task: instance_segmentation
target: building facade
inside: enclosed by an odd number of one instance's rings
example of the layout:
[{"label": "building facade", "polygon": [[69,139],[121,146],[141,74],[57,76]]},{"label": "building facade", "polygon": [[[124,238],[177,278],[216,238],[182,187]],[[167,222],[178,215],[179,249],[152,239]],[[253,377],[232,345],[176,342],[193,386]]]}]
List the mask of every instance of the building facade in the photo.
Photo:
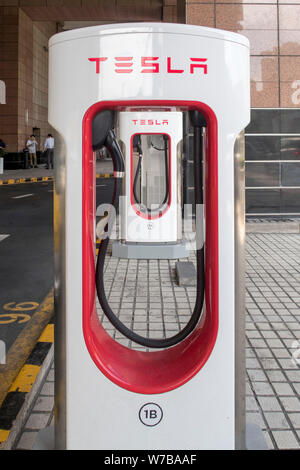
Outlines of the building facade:
[{"label": "building facade", "polygon": [[27,137],[32,133],[36,134],[40,147],[50,129],[47,122],[48,56],[48,37],[59,31],[76,27],[115,22],[152,21],[179,22],[229,30],[243,34],[248,37],[251,47],[251,97],[252,115],[251,122],[246,131],[246,213],[256,217],[265,216],[300,217],[300,0],[266,0],[262,1],[208,0],[59,0],[0,0],[0,133],[0,137],[6,142],[8,153],[20,152],[24,148]]}]

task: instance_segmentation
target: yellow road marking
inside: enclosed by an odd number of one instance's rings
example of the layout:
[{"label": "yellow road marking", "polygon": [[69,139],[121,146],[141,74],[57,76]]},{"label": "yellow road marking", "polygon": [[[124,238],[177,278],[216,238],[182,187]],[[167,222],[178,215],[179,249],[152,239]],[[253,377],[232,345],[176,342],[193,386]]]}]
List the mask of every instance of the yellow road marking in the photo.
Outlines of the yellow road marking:
[{"label": "yellow road marking", "polygon": [[96,176],[96,178],[110,178],[114,175],[112,173],[108,173],[104,174],[100,173],[97,173]]},{"label": "yellow road marking", "polygon": [[35,177],[29,178],[21,178],[5,180],[0,180],[0,185],[16,184],[20,184],[36,182],[36,183],[43,182],[53,181],[55,177],[51,176],[49,177],[43,177],[39,178]]},{"label": "yellow road marking", "polygon": [[0,443],[6,441],[10,433],[10,430],[4,430],[0,429]]},{"label": "yellow road marking", "polygon": [[9,311],[19,312],[20,311],[28,311],[36,309],[39,305],[39,303],[38,302],[30,301],[26,301],[24,302],[20,302],[18,303],[14,302],[10,302],[4,305],[3,308],[4,310]]},{"label": "yellow road marking", "polygon": [[12,385],[9,391],[9,392],[13,392],[17,391],[22,392],[26,392],[26,393],[30,391],[34,382],[35,382],[37,376],[40,370],[40,366],[28,364],[25,364],[18,375],[16,379]]},{"label": "yellow road marking", "polygon": [[0,375],[0,407],[13,382],[16,378],[18,374],[42,333],[53,315],[54,310],[53,289],[51,289],[47,296],[31,317],[31,319],[23,329],[7,353],[6,364],[1,366]]},{"label": "yellow road marking", "polygon": [[[5,314],[1,314],[0,317],[0,324],[9,324],[17,322],[19,324],[25,323],[29,321],[31,317],[27,314],[17,313],[9,313]],[[8,319],[6,320],[2,319],[4,318]]]},{"label": "yellow road marking", "polygon": [[49,324],[45,329],[40,337],[38,341],[41,342],[53,342],[54,340],[54,324]]}]

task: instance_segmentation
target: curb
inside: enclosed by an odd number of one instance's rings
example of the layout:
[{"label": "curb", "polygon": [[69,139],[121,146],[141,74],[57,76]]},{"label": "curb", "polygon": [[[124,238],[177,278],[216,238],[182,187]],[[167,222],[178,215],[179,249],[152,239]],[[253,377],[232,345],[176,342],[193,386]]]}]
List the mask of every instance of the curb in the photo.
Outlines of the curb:
[{"label": "curb", "polygon": [[261,233],[270,234],[274,233],[275,234],[300,233],[300,226],[299,222],[282,222],[264,222],[246,223],[246,233]]},{"label": "curb", "polygon": [[27,418],[38,392],[53,362],[54,350],[54,325],[52,320],[44,330],[35,346],[12,385],[0,408],[0,450],[11,450],[17,439]]},{"label": "curb", "polygon": [[0,406],[1,406],[7,395],[20,370],[31,353],[45,328],[52,319],[54,311],[54,303],[53,290],[52,288],[34,313],[30,320],[20,333],[8,351],[6,358],[6,364],[0,367]]},{"label": "curb", "polygon": [[0,180],[0,185],[20,184],[23,183],[44,182],[51,181],[55,180],[54,179],[53,175],[48,177],[41,177],[21,178],[4,180]]},{"label": "curb", "polygon": [[[50,177],[39,177],[23,178],[19,178],[13,179],[13,178],[5,180],[0,180],[0,186],[3,185],[19,184],[24,183],[36,183],[43,182],[54,181],[54,177],[52,176],[48,176]],[[97,175],[96,173],[96,178],[113,178],[113,173],[98,173]]]},{"label": "curb", "polygon": [[107,173],[101,174],[103,173],[100,173],[96,174],[96,176],[97,180],[99,178],[112,178],[114,177],[113,173]]}]

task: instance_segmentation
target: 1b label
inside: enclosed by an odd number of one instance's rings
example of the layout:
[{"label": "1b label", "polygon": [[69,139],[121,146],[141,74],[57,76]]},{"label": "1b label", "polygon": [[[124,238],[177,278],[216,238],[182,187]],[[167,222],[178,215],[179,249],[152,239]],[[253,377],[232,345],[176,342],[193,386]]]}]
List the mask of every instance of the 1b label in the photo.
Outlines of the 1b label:
[{"label": "1b label", "polygon": [[160,406],[154,403],[148,403],[144,405],[143,405],[139,412],[139,418],[142,423],[147,426],[155,426],[161,422],[163,416],[163,412]]}]

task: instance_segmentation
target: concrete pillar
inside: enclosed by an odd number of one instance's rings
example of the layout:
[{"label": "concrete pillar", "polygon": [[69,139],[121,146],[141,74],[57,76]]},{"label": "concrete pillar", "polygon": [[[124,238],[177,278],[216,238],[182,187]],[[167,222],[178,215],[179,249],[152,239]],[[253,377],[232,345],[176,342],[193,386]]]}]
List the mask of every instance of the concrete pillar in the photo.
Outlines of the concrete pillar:
[{"label": "concrete pillar", "polygon": [[18,50],[18,56],[19,60],[18,65],[18,143],[18,150],[22,150],[25,146],[28,136],[32,134],[33,120],[33,22],[20,8],[19,10]]},{"label": "concrete pillar", "polygon": [[41,151],[47,134],[51,129],[48,122],[48,40],[56,31],[56,24],[52,22],[33,22],[29,16],[19,7],[0,7],[0,80],[4,83],[6,94],[6,104],[0,104],[0,136],[6,143],[8,152],[17,152],[23,149],[29,135],[33,133],[33,129],[38,129],[39,148]]},{"label": "concrete pillar", "polygon": [[2,82],[2,91],[5,87],[6,104],[0,104],[0,136],[7,145],[8,149],[13,152],[17,150],[18,118],[18,39],[19,15],[17,7],[0,7],[0,79]]},{"label": "concrete pillar", "polygon": [[186,0],[164,0],[163,3],[163,19],[162,17],[163,22],[172,23],[185,23],[186,21]]}]

